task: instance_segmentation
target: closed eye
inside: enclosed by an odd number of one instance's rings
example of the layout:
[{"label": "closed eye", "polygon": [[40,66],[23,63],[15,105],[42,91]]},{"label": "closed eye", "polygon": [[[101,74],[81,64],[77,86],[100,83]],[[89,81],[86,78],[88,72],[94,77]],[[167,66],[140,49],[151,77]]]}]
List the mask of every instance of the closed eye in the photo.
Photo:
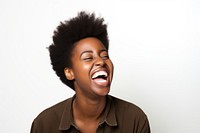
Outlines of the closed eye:
[{"label": "closed eye", "polygon": [[83,58],[81,59],[85,61],[89,61],[93,60],[93,57],[85,57]]},{"label": "closed eye", "polygon": [[102,59],[109,59],[109,56],[107,55],[103,56],[102,55]]},{"label": "closed eye", "polygon": [[100,55],[102,59],[109,59],[109,55],[107,51],[105,50],[101,51],[101,54]]}]

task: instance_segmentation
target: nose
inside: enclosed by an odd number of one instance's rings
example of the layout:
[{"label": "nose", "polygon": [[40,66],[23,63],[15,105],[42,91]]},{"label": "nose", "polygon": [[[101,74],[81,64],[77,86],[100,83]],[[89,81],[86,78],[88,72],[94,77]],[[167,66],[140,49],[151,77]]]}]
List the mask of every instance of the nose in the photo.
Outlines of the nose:
[{"label": "nose", "polygon": [[104,60],[100,57],[96,57],[95,64],[97,66],[103,66],[105,64]]}]

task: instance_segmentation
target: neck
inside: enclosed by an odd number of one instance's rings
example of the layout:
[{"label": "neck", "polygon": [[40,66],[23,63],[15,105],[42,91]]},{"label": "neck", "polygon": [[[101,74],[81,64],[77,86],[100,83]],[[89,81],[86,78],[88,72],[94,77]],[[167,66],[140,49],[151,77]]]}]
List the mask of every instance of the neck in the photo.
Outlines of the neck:
[{"label": "neck", "polygon": [[106,96],[104,97],[102,97],[98,99],[90,99],[76,96],[75,100],[74,98],[73,107],[73,111],[75,119],[84,120],[99,120],[103,111],[104,108],[106,104]]}]

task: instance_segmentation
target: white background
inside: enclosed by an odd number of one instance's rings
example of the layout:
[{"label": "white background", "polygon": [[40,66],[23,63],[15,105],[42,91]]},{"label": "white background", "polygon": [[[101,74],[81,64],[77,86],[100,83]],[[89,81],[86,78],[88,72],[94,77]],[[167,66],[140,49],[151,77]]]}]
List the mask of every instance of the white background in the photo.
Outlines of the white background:
[{"label": "white background", "polygon": [[115,71],[114,78],[110,94],[134,103],[143,109],[149,119],[151,127],[152,133],[200,133],[200,1],[196,0],[120,0],[101,0],[99,1],[67,0],[2,0],[0,2],[0,106],[0,129],[1,133],[28,133],[33,120],[42,110],[59,102],[73,95],[74,92],[61,83],[51,68],[48,50],[46,49],[52,42],[53,31],[60,22],[75,16],[79,10],[95,11],[97,15],[103,16],[108,24],[108,29],[110,40],[110,55],[115,66]]}]

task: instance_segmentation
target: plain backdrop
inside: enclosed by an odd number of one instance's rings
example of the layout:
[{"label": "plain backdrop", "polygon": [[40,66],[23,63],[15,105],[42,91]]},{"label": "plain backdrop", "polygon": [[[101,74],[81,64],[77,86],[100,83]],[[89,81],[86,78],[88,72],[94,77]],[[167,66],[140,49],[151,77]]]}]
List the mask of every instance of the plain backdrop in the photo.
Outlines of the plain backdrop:
[{"label": "plain backdrop", "polygon": [[200,133],[200,0],[100,0],[98,1],[92,0],[6,0],[0,0],[0,129],[1,133],[26,133],[30,132],[31,123],[38,114],[45,109],[71,96],[75,93],[63,84],[55,74],[51,67],[47,48],[52,42],[53,31],[60,22],[70,18],[76,16],[78,11],[85,10],[90,12],[94,12],[99,16],[104,17],[107,24],[110,41],[110,56],[115,66],[115,70],[113,82],[110,94],[133,103],[142,108],[147,115],[151,126],[152,133]]}]

